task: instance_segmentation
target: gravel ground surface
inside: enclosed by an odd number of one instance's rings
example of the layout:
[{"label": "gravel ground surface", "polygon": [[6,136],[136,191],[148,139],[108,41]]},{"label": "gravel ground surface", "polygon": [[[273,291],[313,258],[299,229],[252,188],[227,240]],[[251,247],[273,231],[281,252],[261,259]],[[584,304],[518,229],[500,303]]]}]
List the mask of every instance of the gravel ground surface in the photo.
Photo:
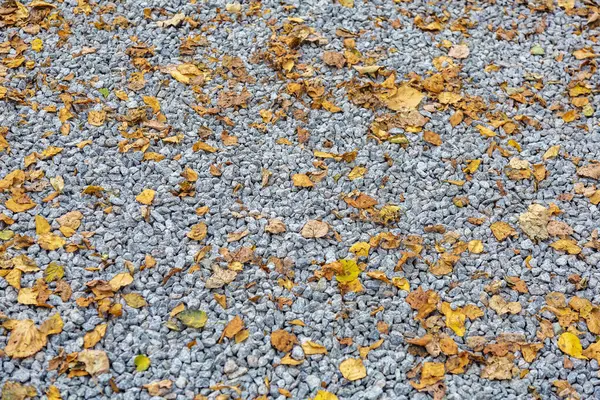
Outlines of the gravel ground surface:
[{"label": "gravel ground surface", "polygon": [[600,398],[600,344],[594,343],[600,332],[599,212],[600,146],[597,61],[599,10],[592,0],[488,1],[319,0],[246,2],[157,0],[88,3],[84,0],[7,2],[0,6],[0,327],[0,384],[4,400],[46,395],[50,399],[146,399],[156,396],[174,399],[511,399]]}]

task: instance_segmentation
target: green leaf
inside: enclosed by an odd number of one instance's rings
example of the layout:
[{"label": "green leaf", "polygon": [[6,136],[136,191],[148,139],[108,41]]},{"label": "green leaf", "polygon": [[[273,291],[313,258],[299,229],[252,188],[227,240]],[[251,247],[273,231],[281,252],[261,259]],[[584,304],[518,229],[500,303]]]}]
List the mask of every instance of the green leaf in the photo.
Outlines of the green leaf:
[{"label": "green leaf", "polygon": [[145,355],[137,355],[134,359],[134,364],[138,372],[142,372],[148,370],[151,364],[151,362],[150,358]]},{"label": "green leaf", "polygon": [[107,88],[101,88],[98,90],[104,97],[108,97],[110,92],[109,91]]},{"label": "green leaf", "polygon": [[186,326],[198,329],[204,327],[206,323],[208,318],[206,312],[199,310],[185,310],[178,314],[177,313],[177,318]]},{"label": "green leaf", "polygon": [[44,272],[44,280],[48,283],[54,281],[61,280],[64,276],[64,268],[60,265],[55,262],[51,262],[47,267]]},{"label": "green leaf", "polygon": [[356,279],[359,275],[361,271],[357,264],[356,260],[348,259],[339,260],[343,267],[342,273],[336,275],[337,281],[341,283],[347,283],[352,281]]},{"label": "green leaf", "polygon": [[530,51],[532,55],[543,55],[545,54],[545,50],[539,45],[534,45],[531,49]]}]

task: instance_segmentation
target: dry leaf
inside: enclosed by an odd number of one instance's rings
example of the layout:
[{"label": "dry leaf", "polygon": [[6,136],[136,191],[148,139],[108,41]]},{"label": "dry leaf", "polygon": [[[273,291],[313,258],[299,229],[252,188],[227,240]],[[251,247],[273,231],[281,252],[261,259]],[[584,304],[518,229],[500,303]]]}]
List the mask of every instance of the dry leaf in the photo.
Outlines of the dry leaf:
[{"label": "dry leaf", "polygon": [[107,328],[107,324],[101,324],[96,326],[93,330],[89,332],[84,335],[84,348],[86,349],[94,347],[104,336]]},{"label": "dry leaf", "polygon": [[186,236],[192,240],[201,241],[206,237],[207,233],[207,225],[203,222],[201,222],[197,224],[192,226],[190,230],[187,234]]},{"label": "dry leaf", "polygon": [[305,355],[327,354],[327,350],[324,346],[314,342],[308,340],[304,342],[301,345]]},{"label": "dry leaf", "polygon": [[504,241],[507,237],[512,236],[517,236],[517,232],[507,223],[502,221],[498,221],[491,224],[490,228],[492,232],[498,241]]},{"label": "dry leaf", "polygon": [[92,376],[99,375],[109,372],[109,360],[107,355],[105,351],[99,350],[91,350],[87,349],[80,352],[77,357],[77,361],[82,362],[85,366],[85,371]]},{"label": "dry leaf", "polygon": [[310,179],[307,174],[300,173],[302,174],[294,174],[292,177],[293,186],[298,187],[310,188],[314,186],[314,184]]},{"label": "dry leaf", "polygon": [[327,235],[330,226],[326,223],[318,220],[309,220],[303,227],[301,231],[301,235],[305,238],[321,238]]},{"label": "dry leaf", "polygon": [[215,265],[213,268],[213,275],[206,280],[205,287],[211,289],[220,288],[228,284],[234,280],[237,276],[237,272],[228,269],[224,269],[219,267]]},{"label": "dry leaf", "polygon": [[271,333],[271,345],[278,350],[282,352],[287,352],[291,351],[293,347],[298,341],[295,335],[284,330],[277,330]]},{"label": "dry leaf", "polygon": [[528,211],[519,216],[519,226],[530,239],[534,241],[547,239],[549,236],[547,228],[550,218],[550,214],[548,209],[538,204],[532,204],[528,207]]},{"label": "dry leaf", "polygon": [[343,377],[350,381],[358,380],[363,378],[367,375],[365,366],[360,358],[348,358],[340,363],[339,368],[340,372],[342,373]]},{"label": "dry leaf", "polygon": [[137,201],[142,204],[147,205],[151,205],[154,199],[155,195],[155,191],[151,189],[144,189],[141,193],[136,196],[136,201]]},{"label": "dry leaf", "polygon": [[489,303],[489,307],[493,310],[499,315],[509,314],[517,314],[521,312],[522,308],[521,304],[518,302],[507,302],[504,298],[499,295],[495,295],[491,297]]},{"label": "dry leaf", "polygon": [[277,234],[286,232],[286,226],[284,222],[280,219],[270,219],[265,227],[265,232],[267,232],[273,234]]},{"label": "dry leaf", "polygon": [[572,255],[576,255],[581,253],[582,249],[578,246],[577,242],[571,239],[560,239],[555,242],[549,245],[553,248],[558,251],[562,251]]},{"label": "dry leaf", "polygon": [[220,343],[224,337],[231,339],[239,333],[244,327],[244,323],[241,317],[235,316],[225,327],[219,340]]}]

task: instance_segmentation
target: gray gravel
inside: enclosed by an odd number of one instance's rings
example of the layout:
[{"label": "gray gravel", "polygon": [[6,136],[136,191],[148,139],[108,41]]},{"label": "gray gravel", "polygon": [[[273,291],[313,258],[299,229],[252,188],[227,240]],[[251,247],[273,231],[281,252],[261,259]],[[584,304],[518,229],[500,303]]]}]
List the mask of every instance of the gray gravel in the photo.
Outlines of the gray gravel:
[{"label": "gray gravel", "polygon": [[[244,2],[241,16],[226,12],[226,1],[129,1],[92,5],[89,15],[77,9],[78,1],[66,0],[55,9],[70,27],[70,34],[61,38],[59,22],[33,35],[14,25],[0,28],[0,43],[18,36],[26,43],[41,37],[43,50],[22,52],[36,66],[0,69],[0,86],[23,93],[27,100],[0,99],[0,126],[6,127],[10,151],[0,152],[0,177],[24,166],[25,157],[55,145],[64,151],[27,168],[44,171],[43,186],[27,192],[37,207],[17,214],[5,207],[11,191],[0,193],[0,211],[16,221],[9,226],[0,221],[0,229],[35,237],[34,215],[44,215],[59,236],[57,218],[74,209],[83,213],[82,225],[67,242],[82,243],[83,232],[93,232],[87,249],[46,251],[36,243],[26,249],[7,248],[7,258],[26,253],[42,270],[22,275],[22,287],[31,287],[52,260],[62,265],[74,295],[67,302],[51,294],[51,309],[18,303],[16,290],[0,278],[0,311],[13,319],[33,319],[38,325],[57,311],[65,323],[62,333],[48,337],[48,344],[31,358],[17,359],[0,354],[0,385],[10,381],[33,386],[41,396],[54,384],[65,399],[95,398],[146,399],[152,397],[142,385],[166,379],[174,382],[166,398],[189,399],[196,395],[283,399],[287,390],[294,399],[312,398],[323,388],[343,399],[423,399],[432,397],[411,387],[410,371],[422,361],[444,362],[447,357],[423,355],[410,349],[405,340],[428,333],[406,301],[407,292],[365,275],[374,269],[409,280],[411,290],[431,288],[454,307],[476,304],[485,316],[467,323],[463,339],[442,327],[464,350],[469,336],[484,336],[490,341],[507,332],[523,334],[529,342],[536,342],[540,315],[554,323],[557,333],[563,332],[552,313],[541,311],[547,294],[554,291],[600,303],[600,252],[586,247],[577,257],[550,248],[553,239],[533,243],[518,227],[518,217],[532,204],[557,205],[563,213],[553,218],[573,227],[572,238],[582,247],[599,227],[600,209],[574,190],[579,181],[589,187],[597,182],[576,176],[576,157],[584,164],[600,158],[599,110],[566,124],[556,111],[575,109],[567,92],[583,63],[571,54],[585,46],[600,54],[600,48],[592,39],[598,31],[587,26],[588,12],[531,11],[524,2],[446,2],[434,7],[425,1],[356,0],[354,9],[326,0],[261,2],[263,15],[246,15],[252,4]],[[427,108],[436,100],[425,97],[418,110],[429,119],[423,128],[441,135],[442,145],[432,146],[410,132],[407,146],[374,140],[367,135],[377,112],[353,104],[343,83],[361,77],[353,68],[335,68],[323,64],[322,52],[345,50],[336,28],[365,33],[355,39],[357,49],[403,81],[408,73],[428,77],[436,57],[448,55],[443,42],[468,45],[469,57],[453,61],[460,65],[461,93],[481,97],[491,113],[531,117],[541,129],[520,122],[516,133],[486,139],[474,126],[489,126],[490,115],[452,127],[449,121],[454,107]],[[517,357],[514,365],[530,373],[510,380],[481,379],[481,364],[472,363],[464,374],[446,374],[447,399],[532,399],[532,388],[544,399],[556,398],[555,380],[567,380],[582,398],[600,398],[599,363],[571,358],[573,366],[567,369],[556,337],[546,339],[533,363]],[[268,49],[272,34],[290,17],[300,17],[328,42],[299,45],[295,69],[320,80],[341,112],[312,109],[309,96],[298,99],[284,92],[289,79],[255,54]],[[393,269],[402,255],[398,249],[371,248],[362,282],[364,292],[342,294],[336,280],[314,277],[323,263],[351,257],[350,246],[384,232],[423,236],[423,257],[410,259],[399,272]],[[170,131],[166,136],[181,135],[178,144],[161,141],[153,128],[142,128],[150,138],[148,150],[165,156],[162,161],[145,161],[141,150],[119,151],[126,134],[142,127],[124,127],[125,116],[144,104],[142,96],[156,96]],[[108,323],[106,334],[93,348],[107,352],[111,370],[96,377],[72,377],[47,368],[57,354],[83,351],[83,336],[101,323]],[[99,279],[109,280],[132,266],[135,280],[115,296],[123,306],[122,317],[103,318],[95,306],[81,307],[74,300],[89,295],[85,283]],[[444,236],[424,228],[439,224],[463,241],[482,240],[485,251],[480,254],[463,253],[450,275],[433,276],[427,263],[439,259],[435,246]],[[355,189],[401,209],[400,220],[386,226],[361,217],[342,198]],[[214,265],[228,266],[223,249],[233,252],[242,246],[253,247],[257,260],[246,264],[232,283],[214,290],[205,286]],[[296,334],[300,343],[310,340],[326,346],[327,354],[307,356],[300,345],[293,346],[291,358],[305,361],[299,366],[279,365],[285,354],[272,347],[270,333],[281,328]],[[487,150],[493,141],[530,164],[544,163],[550,176],[537,184],[533,178],[513,181],[504,173],[511,157]],[[313,150],[341,153],[359,151],[351,163],[326,158],[327,176],[310,189],[293,187],[291,175],[319,170]],[[160,69],[185,62],[201,65],[211,74],[197,93]],[[169,313],[179,304],[206,312],[209,320],[203,329],[169,329]],[[368,346],[383,338],[383,343],[364,359],[367,377],[351,382],[338,370],[341,360],[359,357],[358,346]],[[225,107],[215,114],[198,114],[191,106],[216,107],[220,93],[245,87],[251,95],[246,107]],[[500,315],[487,306],[486,286],[501,281],[500,295],[523,306],[521,313]],[[299,232],[310,219],[324,220],[340,236],[307,240]],[[239,314],[250,334],[242,343],[220,338],[226,323]],[[64,108],[63,93],[90,104],[73,104],[69,134],[62,134],[59,114],[43,107]],[[441,15],[444,7],[448,20],[440,32],[426,32],[415,25],[415,16]],[[251,79],[241,82],[221,64],[224,55],[241,57]],[[279,284],[284,277],[270,257],[287,258],[293,263],[292,290]],[[505,88],[528,87],[546,101],[519,102],[510,98]],[[504,220],[516,229],[519,235],[500,242],[491,233],[490,224]],[[198,173],[191,196],[177,196],[186,166]],[[202,126],[214,132],[207,141],[217,152],[192,151]],[[157,191],[146,219],[135,197],[147,188]],[[178,27],[161,27],[156,24],[180,12],[200,24],[195,28],[185,21]],[[136,64],[126,50],[137,43],[153,47],[153,53]],[[465,180],[465,161],[481,158],[481,166],[463,186],[449,184],[447,180]],[[202,243],[185,237],[191,227],[201,221],[209,227]],[[597,72],[584,79],[592,91],[587,97],[594,108],[599,104]],[[148,304],[136,310],[119,298],[125,293],[140,293]],[[65,190],[50,202],[41,201],[53,191],[48,178],[63,177]],[[181,55],[182,37],[203,36],[207,42]],[[516,275],[528,285],[528,294],[509,289],[503,277]],[[259,129],[263,109],[281,110],[282,118]],[[269,219],[280,218],[288,228],[282,234],[264,232]],[[136,91],[128,87],[132,74],[146,68],[144,87]],[[88,124],[88,112],[108,110],[106,121],[99,127]],[[138,373],[132,361],[139,354],[149,355],[151,367]],[[463,33],[449,27],[462,16],[476,24]],[[584,348],[596,341],[583,322],[578,323]],[[347,175],[356,165],[368,168],[363,178],[350,180]],[[207,243],[213,247],[196,268],[194,256]],[[544,161],[542,155],[553,145],[561,145],[559,156]],[[500,40],[496,29],[517,30],[514,40]],[[90,184],[106,189],[99,197],[81,193]],[[99,20],[111,26],[119,15],[130,23],[103,30]],[[222,141],[222,131],[237,137],[237,145],[227,146]],[[308,142],[298,144],[297,127],[310,131]],[[156,267],[139,270],[147,254],[156,259]],[[568,278],[575,273],[588,281],[586,287],[577,286]],[[10,332],[0,328],[0,349],[6,346]],[[228,242],[228,234],[249,231],[240,241]],[[218,303],[213,294],[226,295],[227,309]],[[469,199],[466,207],[456,207],[455,197]],[[544,55],[531,55],[534,44],[543,47]],[[512,138],[522,147],[520,153],[506,143]],[[480,227],[469,222],[469,217],[484,217]],[[534,33],[542,19],[548,25],[543,33]],[[267,185],[263,187],[263,169],[272,172]],[[127,91],[128,101],[117,98],[116,90]],[[194,210],[205,205],[210,210],[202,217]],[[376,329],[380,321],[390,325],[386,333]],[[239,388],[240,392],[215,388],[220,384]],[[483,70],[489,64],[501,66],[500,72]],[[173,267],[183,269],[162,283]],[[97,51],[73,58],[86,47]],[[587,2],[576,1],[576,10],[584,10]],[[353,345],[340,344],[341,338],[353,338]],[[211,175],[211,165],[220,168],[220,176]],[[110,378],[121,392],[112,392]],[[289,324],[299,318],[306,326]],[[558,196],[573,193],[572,201]]]}]

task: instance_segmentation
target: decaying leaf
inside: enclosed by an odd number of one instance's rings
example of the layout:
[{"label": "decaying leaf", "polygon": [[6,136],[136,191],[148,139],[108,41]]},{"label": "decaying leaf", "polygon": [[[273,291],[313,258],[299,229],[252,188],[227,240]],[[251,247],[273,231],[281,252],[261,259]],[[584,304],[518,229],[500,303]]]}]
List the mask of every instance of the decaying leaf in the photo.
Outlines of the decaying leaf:
[{"label": "decaying leaf", "polygon": [[267,232],[273,234],[277,234],[286,232],[286,226],[284,222],[280,219],[270,219],[265,227],[265,232]]},{"label": "decaying leaf", "polygon": [[93,330],[89,332],[84,335],[84,348],[86,349],[94,347],[104,336],[106,332],[108,324],[101,324],[96,326]]},{"label": "decaying leaf", "polygon": [[271,333],[271,345],[278,350],[282,352],[287,352],[291,351],[293,346],[298,342],[297,337],[292,333],[290,333],[284,330],[276,330]]},{"label": "decaying leaf", "polygon": [[521,304],[517,301],[518,302],[507,302],[501,295],[495,295],[490,298],[489,303],[489,307],[493,310],[499,315],[510,314],[517,314],[521,312],[522,308]]},{"label": "decaying leaf", "polygon": [[519,226],[530,239],[534,241],[547,239],[549,235],[547,228],[549,222],[550,216],[548,209],[538,204],[532,204],[528,207],[528,211],[519,216]]},{"label": "decaying leaf", "polygon": [[220,288],[232,282],[237,276],[237,272],[232,270],[226,269],[221,268],[215,265],[213,268],[213,274],[206,280],[205,287],[209,289],[213,289]]}]

